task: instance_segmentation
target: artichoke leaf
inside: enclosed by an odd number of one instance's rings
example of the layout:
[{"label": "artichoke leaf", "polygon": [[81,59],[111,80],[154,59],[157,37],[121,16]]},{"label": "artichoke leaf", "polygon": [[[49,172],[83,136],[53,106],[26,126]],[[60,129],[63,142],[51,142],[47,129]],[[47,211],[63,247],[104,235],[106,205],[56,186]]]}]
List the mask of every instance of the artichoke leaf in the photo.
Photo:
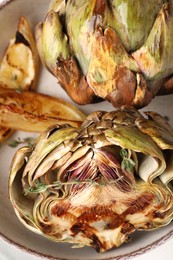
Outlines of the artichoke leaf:
[{"label": "artichoke leaf", "polygon": [[38,229],[33,218],[33,205],[34,207],[33,201],[27,198],[24,194],[22,186],[21,176],[23,167],[25,166],[29,157],[32,152],[32,149],[28,147],[23,147],[17,151],[15,155],[12,163],[14,167],[11,171],[10,177],[9,180],[9,195],[14,208],[16,214],[22,223],[30,230],[38,234],[42,234],[41,233]]},{"label": "artichoke leaf", "polygon": [[168,189],[172,192],[173,192],[173,188],[171,183],[173,180],[173,152],[172,152],[169,159],[169,163],[168,163],[166,168],[164,172],[160,175],[160,178],[164,185],[166,185]]},{"label": "artichoke leaf", "polygon": [[[139,174],[141,178],[147,182],[147,181],[152,182],[152,180],[161,174],[165,170],[166,166],[165,160],[162,152],[159,148],[152,140],[150,137],[140,132],[138,132],[138,130],[134,128],[125,127],[121,127],[117,126],[115,129],[111,130],[106,130],[105,133],[106,138],[113,143],[123,148],[132,150],[147,155],[143,160],[143,164],[139,167]],[[150,156],[152,159],[151,165],[154,162],[155,167],[152,165],[153,169],[148,166]],[[138,136],[138,139],[136,139],[136,136]],[[147,161],[147,167],[145,166]]]},{"label": "artichoke leaf", "polygon": [[151,120],[144,119],[146,118],[141,118],[136,120],[136,124],[140,131],[146,134],[151,137],[154,141],[161,149],[173,149],[173,131],[168,123],[164,120],[162,116],[155,112],[147,112],[145,113],[150,119]]},{"label": "artichoke leaf", "polygon": [[[31,187],[33,182],[36,178],[35,173],[35,171],[37,168],[48,154],[59,145],[67,140],[71,138],[73,139],[75,138],[77,134],[75,128],[66,128],[62,127],[53,133],[41,147],[39,146],[35,151],[31,157],[25,169],[24,176],[29,172],[29,176],[28,181],[29,179],[29,184]],[[51,129],[50,132],[51,134]]]},{"label": "artichoke leaf", "polygon": [[138,64],[142,72],[148,81],[157,81],[170,75],[172,71],[173,67],[173,57],[172,50],[173,34],[172,30],[173,24],[173,16],[170,10],[170,6],[168,3],[163,5],[163,6],[157,17],[152,29],[146,41],[142,47],[132,54],[132,55]]},{"label": "artichoke leaf", "polygon": [[172,75],[167,79],[166,80],[164,83],[163,82],[161,88],[159,90],[158,95],[165,95],[172,94],[173,92],[173,75]]},{"label": "artichoke leaf", "polygon": [[65,23],[67,30],[67,32],[69,39],[70,46],[78,61],[78,64],[80,64],[83,74],[86,75],[88,70],[90,60],[92,56],[92,47],[93,41],[95,37],[95,31],[97,27],[102,25],[102,19],[99,15],[95,15],[93,14],[94,12],[95,6],[97,2],[96,0],[91,0],[87,1],[81,0],[82,1],[77,1],[74,7],[74,5],[73,1],[68,1],[66,7],[66,19]]},{"label": "artichoke leaf", "polygon": [[42,176],[52,168],[56,163],[56,161],[60,160],[63,157],[68,154],[68,153],[71,149],[73,145],[73,142],[69,142],[65,144],[64,141],[63,143],[58,145],[54,150],[47,155],[45,159],[43,159],[41,163],[40,163],[35,171],[34,179],[32,180],[35,180],[40,177]]},{"label": "artichoke leaf", "polygon": [[60,15],[64,15],[65,12],[66,2],[65,0],[52,0],[50,3],[49,7],[49,11],[53,10],[54,11],[60,14]]},{"label": "artichoke leaf", "polygon": [[[115,90],[117,94],[117,100],[111,100],[111,102],[116,102],[118,105],[123,103],[121,99],[128,99],[124,102],[129,105],[133,100],[135,95],[136,85],[136,79],[135,75],[132,71],[136,72],[140,72],[137,64],[133,58],[128,55],[121,42],[118,36],[112,29],[108,27],[104,30],[103,34],[101,28],[96,34],[96,38],[93,44],[93,48],[92,55],[87,75],[87,80],[90,86],[94,90],[95,94],[103,98],[110,98],[107,96]],[[127,84],[128,80],[128,94],[122,96],[122,91],[124,94],[123,86]]]},{"label": "artichoke leaf", "polygon": [[164,0],[158,0],[150,1],[150,4],[145,4],[143,0],[137,0],[139,1],[131,0],[113,0],[111,6],[111,10],[113,14],[113,17],[110,22],[110,26],[118,33],[123,44],[128,51],[132,51],[136,50],[141,47],[144,43],[151,30],[158,13],[165,2]]},{"label": "artichoke leaf", "polygon": [[59,13],[55,13],[52,9],[47,15],[44,23],[39,23],[36,27],[35,32],[36,36],[36,40],[38,51],[42,61],[52,74],[54,74],[58,79],[60,83],[66,91],[71,97],[74,101],[80,104],[85,104],[90,103],[94,101],[94,95],[95,97],[93,90],[89,86],[85,78],[74,57],[71,55],[67,35],[63,32],[60,20]]},{"label": "artichoke leaf", "polygon": [[47,65],[44,58],[43,50],[42,45],[43,39],[42,34],[43,36],[43,24],[44,23],[40,22],[35,26],[35,39],[38,52],[40,58],[42,63],[45,67],[47,67],[48,70],[50,70],[47,66]]},{"label": "artichoke leaf", "polygon": [[57,13],[52,10],[51,10],[47,15],[43,24],[42,35],[42,50],[44,57],[44,58],[49,69],[52,71],[55,66],[58,59],[67,60],[65,59],[69,58],[70,53],[69,49],[67,36],[63,33],[62,28],[62,26],[59,19],[58,13]]}]

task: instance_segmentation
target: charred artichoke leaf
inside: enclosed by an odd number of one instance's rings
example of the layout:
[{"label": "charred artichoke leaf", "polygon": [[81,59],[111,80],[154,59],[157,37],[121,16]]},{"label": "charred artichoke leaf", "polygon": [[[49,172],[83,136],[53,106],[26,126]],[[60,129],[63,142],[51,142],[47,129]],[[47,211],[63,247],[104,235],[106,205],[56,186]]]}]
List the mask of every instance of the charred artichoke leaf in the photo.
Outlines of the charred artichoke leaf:
[{"label": "charred artichoke leaf", "polygon": [[132,55],[137,62],[142,72],[148,81],[157,81],[161,79],[165,78],[171,74],[173,67],[173,55],[172,50],[173,34],[172,30],[173,24],[173,17],[171,9],[170,4],[166,3],[168,4],[164,4],[156,19],[152,29],[146,41],[142,47],[132,54]]},{"label": "charred artichoke leaf", "polygon": [[165,95],[172,94],[173,90],[173,75],[171,75],[163,84],[162,82],[162,86],[159,90],[158,95]]},{"label": "charred artichoke leaf", "polygon": [[[168,224],[173,219],[173,199],[171,183],[163,182],[158,177],[167,172],[173,176],[172,167],[172,157],[166,156],[168,152],[172,153],[171,147],[165,150],[152,139],[149,134],[141,132],[136,121],[144,116],[134,109],[126,107],[120,110],[109,112],[99,111],[90,115],[79,129],[68,126],[54,126],[41,134],[33,148],[22,148],[17,152],[11,165],[9,188],[10,197],[19,218],[27,227],[35,232],[35,228],[46,237],[54,241],[74,243],[80,246],[88,245],[93,247],[100,252],[116,247],[127,241],[129,235],[136,230],[149,230],[158,228]],[[145,157],[150,158],[158,162],[156,175],[150,168],[142,166],[147,177],[141,178],[139,171]],[[147,120],[156,124],[164,120],[160,118],[155,121],[149,116]],[[170,132],[170,127],[162,122],[160,127]],[[123,160],[129,163],[133,166],[128,169],[126,164],[122,167]],[[26,212],[32,215],[29,222]],[[26,200],[29,205],[25,207]]]},{"label": "charred artichoke leaf", "polygon": [[[103,33],[101,27],[96,33],[95,40],[93,46],[92,55],[87,75],[87,80],[90,86],[96,94],[104,99],[108,99],[114,106],[115,103],[117,107],[123,104],[133,104],[137,106],[141,106],[145,103],[149,103],[152,97],[147,88],[146,83],[135,60],[127,53],[118,36],[115,31],[110,28],[106,28]],[[126,95],[124,94],[126,91]]]},{"label": "charred artichoke leaf", "polygon": [[82,124],[83,120],[85,119],[85,115],[76,107],[69,103],[61,99],[52,97],[42,94],[29,91],[23,91],[22,93],[18,93],[13,90],[9,90],[0,88],[0,125],[3,127],[9,127],[13,129],[22,130],[28,132],[41,132],[49,127],[49,126],[57,124],[69,124],[77,127]]},{"label": "charred artichoke leaf", "polygon": [[53,75],[54,75],[58,78],[59,82],[66,91],[76,103],[81,104],[85,104],[94,102],[95,95],[93,91],[89,86],[86,80],[75,59],[71,53],[70,55],[70,50],[67,35],[63,32],[62,27],[60,20],[59,13],[57,13],[52,9],[47,15],[44,23],[39,23],[36,27],[35,32],[36,36],[36,40],[38,51],[42,61],[47,67]]}]

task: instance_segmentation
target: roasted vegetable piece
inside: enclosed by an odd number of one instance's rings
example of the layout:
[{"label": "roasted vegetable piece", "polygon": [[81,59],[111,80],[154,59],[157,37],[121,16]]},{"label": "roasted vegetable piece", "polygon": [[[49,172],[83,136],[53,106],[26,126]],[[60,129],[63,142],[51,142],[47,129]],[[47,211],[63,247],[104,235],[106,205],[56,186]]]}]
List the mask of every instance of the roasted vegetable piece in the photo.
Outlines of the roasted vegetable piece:
[{"label": "roasted vegetable piece", "polygon": [[42,60],[45,65],[57,78],[60,84],[66,91],[74,101],[80,104],[92,103],[104,99],[109,100],[116,107],[120,107],[123,105],[130,105],[140,108],[149,104],[153,97],[158,94],[168,94],[173,93],[173,29],[173,0],[151,0],[146,3],[142,0],[115,0],[111,1],[105,0],[67,0],[53,0],[50,5],[49,11],[43,23],[39,23],[36,29],[37,46]]},{"label": "roasted vegetable piece", "polygon": [[[0,88],[11,89],[17,90],[15,92],[20,92],[24,90],[33,90],[36,88],[39,71],[39,59],[35,42],[31,30],[29,23],[26,17],[22,17],[19,19],[17,31],[14,39],[11,39],[9,45],[5,51],[4,55],[0,64]],[[13,130],[6,128],[0,128],[0,142],[4,141],[7,138],[13,133]]]},{"label": "roasted vegetable piece", "polygon": [[29,91],[24,91],[21,93],[17,93],[16,91],[7,89],[0,89],[0,127],[8,127],[13,129],[26,131],[29,132],[41,132],[47,129],[49,126],[57,124],[69,124],[75,127],[79,127],[82,123],[86,116],[79,109],[67,102],[61,99],[52,97],[47,95],[36,93]]},{"label": "roasted vegetable piece", "polygon": [[59,242],[67,242],[76,244],[74,247],[91,246],[100,252],[116,247],[127,241],[130,234],[137,230],[152,230],[168,224],[173,217],[173,130],[161,116],[152,112],[148,112],[145,117],[134,109],[125,107],[120,110],[109,112],[98,111],[88,116],[80,128],[76,128],[65,125],[52,127],[40,135],[33,148],[25,147],[19,149],[15,155],[11,165],[9,184],[10,200],[19,219],[27,228],[52,240]]}]

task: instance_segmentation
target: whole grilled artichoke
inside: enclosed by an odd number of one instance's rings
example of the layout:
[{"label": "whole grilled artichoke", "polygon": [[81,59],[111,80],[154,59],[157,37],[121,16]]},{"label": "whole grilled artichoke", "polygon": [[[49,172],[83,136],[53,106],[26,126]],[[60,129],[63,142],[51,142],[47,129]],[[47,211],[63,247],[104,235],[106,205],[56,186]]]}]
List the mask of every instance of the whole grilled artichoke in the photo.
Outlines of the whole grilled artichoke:
[{"label": "whole grilled artichoke", "polygon": [[153,112],[147,112],[145,117],[134,109],[125,107],[119,110],[111,112],[98,111],[90,115],[79,129],[68,125],[56,126],[50,128],[41,135],[36,142],[35,147],[24,147],[18,150],[12,162],[9,183],[9,189],[10,199],[17,215],[21,222],[29,229],[48,238],[58,242],[67,242],[76,244],[81,247],[86,245],[94,247],[99,253],[111,248],[116,247],[127,241],[130,234],[136,230],[149,230],[158,228],[167,224],[173,219],[173,131],[166,121],[159,115]]},{"label": "whole grilled artichoke", "polygon": [[173,93],[173,6],[173,0],[152,0],[146,2],[142,0],[68,0],[52,0],[49,11],[43,23],[39,23],[36,28],[37,45],[43,62],[47,67],[57,78],[60,84],[75,102],[82,104],[90,103],[105,99],[110,101],[116,107],[123,105],[130,105],[140,108],[146,106],[156,94],[165,94]]}]

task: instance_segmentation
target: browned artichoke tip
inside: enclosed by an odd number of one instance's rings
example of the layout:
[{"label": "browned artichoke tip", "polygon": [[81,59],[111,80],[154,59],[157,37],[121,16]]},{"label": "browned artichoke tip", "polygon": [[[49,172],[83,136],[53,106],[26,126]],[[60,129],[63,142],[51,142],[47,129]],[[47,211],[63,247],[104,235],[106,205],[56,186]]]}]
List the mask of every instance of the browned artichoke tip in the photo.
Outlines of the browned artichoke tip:
[{"label": "browned artichoke tip", "polygon": [[173,57],[172,53],[173,31],[172,33],[173,22],[172,1],[158,0],[153,0],[149,2],[144,6],[142,0],[136,4],[135,0],[115,0],[110,3],[106,0],[100,1],[96,0],[80,1],[75,1],[53,0],[50,5],[49,12],[43,24],[42,39],[42,43],[39,48],[44,50],[43,61],[51,72],[56,76],[60,84],[74,101],[80,104],[85,104],[100,101],[105,99],[111,102],[113,106],[117,108],[123,105],[131,105],[137,108],[142,108],[149,104],[154,96],[158,94],[168,94],[173,93],[173,84],[172,80],[168,80],[173,74]]},{"label": "browned artichoke tip", "polygon": [[64,89],[71,97],[76,103],[81,104],[86,104],[96,102],[97,98],[92,90],[89,86],[87,82],[85,77],[80,69],[77,64],[75,58],[70,56],[69,51],[67,40],[67,36],[63,33],[61,24],[59,19],[59,15],[52,10],[47,14],[44,23],[40,23],[37,25],[35,30],[37,47],[43,64],[47,67],[50,72],[57,77],[59,82]]},{"label": "browned artichoke tip", "polygon": [[88,116],[80,128],[75,128],[68,125],[56,125],[48,129],[40,135],[33,148],[25,147],[18,150],[11,165],[9,181],[9,188],[10,200],[19,219],[27,228],[56,242],[67,242],[75,244],[75,247],[92,246],[99,252],[103,252],[114,247],[118,247],[128,240],[130,234],[137,230],[151,230],[169,224],[173,217],[173,130],[165,120],[158,113],[147,112],[145,117],[132,107],[125,107],[112,112],[98,111]]}]

